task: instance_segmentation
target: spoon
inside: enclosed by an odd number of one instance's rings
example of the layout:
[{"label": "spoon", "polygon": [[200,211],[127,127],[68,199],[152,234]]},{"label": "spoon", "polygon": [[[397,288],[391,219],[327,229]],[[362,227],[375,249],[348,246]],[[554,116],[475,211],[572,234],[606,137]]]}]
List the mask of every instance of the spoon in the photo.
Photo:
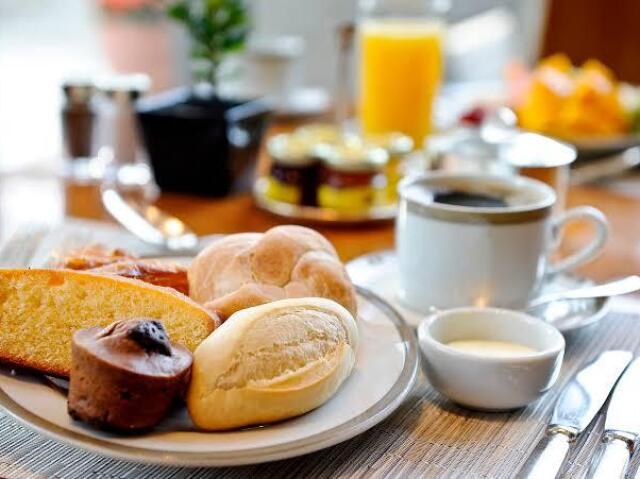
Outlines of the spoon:
[{"label": "spoon", "polygon": [[598,285],[551,293],[543,295],[530,301],[525,310],[528,311],[549,303],[566,300],[587,299],[603,298],[608,297],[632,293],[640,290],[640,276],[633,275],[627,277]]},{"label": "spoon", "polygon": [[125,199],[118,191],[111,187],[104,187],[101,192],[102,203],[107,211],[123,226],[130,232],[143,241],[163,248],[172,252],[180,253],[193,252],[197,249],[199,242],[197,235],[182,221],[152,205],[142,205],[132,200]]}]

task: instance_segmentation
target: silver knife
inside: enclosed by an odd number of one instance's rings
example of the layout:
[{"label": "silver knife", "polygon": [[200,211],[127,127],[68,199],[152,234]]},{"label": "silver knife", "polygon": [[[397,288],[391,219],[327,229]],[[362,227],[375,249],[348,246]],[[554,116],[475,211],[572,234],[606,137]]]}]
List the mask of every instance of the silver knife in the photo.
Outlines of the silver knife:
[{"label": "silver knife", "polygon": [[199,239],[189,228],[185,223],[152,205],[140,205],[133,201],[125,199],[116,189],[106,186],[101,191],[102,203],[107,211],[124,227],[144,242],[164,248],[172,252],[186,253],[190,252],[195,254],[198,249]]},{"label": "silver knife", "polygon": [[540,441],[516,476],[519,478],[538,479],[552,479],[556,477],[562,468],[571,444],[577,437],[591,422],[606,400],[618,379],[634,356],[629,351],[605,351],[576,374],[562,391],[554,409],[551,421],[544,436]]},{"label": "silver knife", "polygon": [[635,359],[627,369],[618,382],[610,400],[606,415],[604,435],[593,459],[589,470],[588,477],[599,479],[623,478],[633,452],[636,439],[640,434],[640,359]]}]

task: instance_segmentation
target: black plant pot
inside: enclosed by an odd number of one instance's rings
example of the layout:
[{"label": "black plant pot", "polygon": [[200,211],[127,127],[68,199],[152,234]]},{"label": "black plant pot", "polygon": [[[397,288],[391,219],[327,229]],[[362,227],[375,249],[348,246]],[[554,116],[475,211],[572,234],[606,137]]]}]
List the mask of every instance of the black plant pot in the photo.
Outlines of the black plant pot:
[{"label": "black plant pot", "polygon": [[162,191],[187,193],[219,198],[231,193],[250,190],[253,179],[258,149],[271,112],[270,104],[262,99],[255,99],[244,101],[221,99],[211,93],[195,95],[191,89],[181,88],[155,96],[144,98],[137,102],[136,109],[143,138],[157,184]]}]

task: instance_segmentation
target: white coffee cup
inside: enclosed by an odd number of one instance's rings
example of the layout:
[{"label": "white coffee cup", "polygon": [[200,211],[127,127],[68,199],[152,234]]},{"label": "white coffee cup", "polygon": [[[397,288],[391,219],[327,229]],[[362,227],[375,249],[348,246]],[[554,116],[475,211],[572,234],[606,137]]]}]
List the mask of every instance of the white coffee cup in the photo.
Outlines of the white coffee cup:
[{"label": "white coffee cup", "polygon": [[[543,182],[523,177],[474,174],[431,173],[405,179],[399,186],[400,204],[396,227],[396,241],[402,300],[410,307],[426,313],[434,306],[441,309],[465,306],[495,306],[511,308],[522,308],[537,294],[545,276],[567,271],[592,259],[604,247],[608,234],[607,219],[598,209],[585,206],[575,208],[553,217],[551,212],[556,200],[555,192]],[[564,225],[575,220],[590,221],[595,227],[595,235],[586,247],[552,265],[549,258],[558,243],[557,239]],[[437,202],[433,193],[438,190],[459,191],[497,197],[505,201],[506,206],[489,207],[467,206]]]}]

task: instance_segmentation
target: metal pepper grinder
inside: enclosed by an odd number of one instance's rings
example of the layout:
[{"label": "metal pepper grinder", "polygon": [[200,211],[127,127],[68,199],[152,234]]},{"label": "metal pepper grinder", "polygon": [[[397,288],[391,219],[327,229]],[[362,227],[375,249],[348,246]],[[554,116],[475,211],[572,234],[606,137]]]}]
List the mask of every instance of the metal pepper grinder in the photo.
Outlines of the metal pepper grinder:
[{"label": "metal pepper grinder", "polygon": [[149,77],[143,74],[120,74],[102,78],[98,82],[98,88],[110,101],[110,110],[106,115],[106,127],[109,131],[108,136],[110,136],[108,142],[113,151],[113,158],[116,165],[123,165],[137,163],[139,158],[139,136],[134,107],[135,101],[149,89],[150,82]]},{"label": "metal pepper grinder", "polygon": [[338,64],[334,96],[335,97],[334,118],[335,123],[340,128],[344,128],[350,115],[351,109],[350,79],[351,75],[350,66],[352,62],[352,55],[356,28],[354,22],[346,22],[339,25],[337,29],[338,39]]},{"label": "metal pepper grinder", "polygon": [[96,120],[96,112],[93,99],[95,91],[94,85],[90,81],[82,80],[70,80],[63,83],[62,87],[65,95],[65,103],[62,110],[62,120],[64,144],[67,155],[71,160],[84,159],[91,157],[93,153],[93,138]]}]

